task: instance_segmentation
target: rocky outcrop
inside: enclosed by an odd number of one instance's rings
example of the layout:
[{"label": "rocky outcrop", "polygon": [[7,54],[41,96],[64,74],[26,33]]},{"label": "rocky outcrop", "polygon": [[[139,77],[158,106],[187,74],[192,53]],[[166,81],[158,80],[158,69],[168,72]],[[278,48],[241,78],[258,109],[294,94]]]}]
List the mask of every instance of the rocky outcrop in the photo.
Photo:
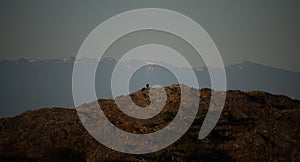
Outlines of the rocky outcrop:
[{"label": "rocky outcrop", "polygon": [[[183,87],[192,92],[188,96],[190,102],[182,103],[188,108],[199,106],[198,113],[191,127],[184,136],[170,146],[158,152],[142,155],[134,155],[117,152],[106,147],[96,141],[86,130],[79,119],[75,109],[53,108],[46,108],[34,111],[27,111],[15,117],[0,119],[0,161],[118,161],[116,160],[125,161],[300,161],[300,155],[299,149],[300,143],[299,137],[300,131],[299,123],[300,109],[300,102],[281,95],[274,95],[264,92],[258,91],[244,92],[236,90],[227,92],[225,105],[219,122],[209,136],[202,140],[198,140],[198,134],[207,111],[210,99],[211,89],[205,89],[199,90]],[[119,110],[114,100],[110,99],[101,99],[96,102],[82,105],[84,107],[94,107],[98,102],[106,116],[114,125],[128,132],[137,133],[147,133],[154,132],[164,127],[173,119],[177,112],[180,102],[180,85],[172,85],[164,88],[167,94],[167,101],[165,106],[158,115],[150,119],[142,120],[132,118]],[[150,104],[148,88],[143,91],[137,91],[130,95],[131,99],[139,106],[146,106]],[[200,103],[194,103],[192,99],[200,97]],[[161,96],[157,95],[154,99],[161,99]],[[126,96],[121,96],[116,99],[121,100]]]}]

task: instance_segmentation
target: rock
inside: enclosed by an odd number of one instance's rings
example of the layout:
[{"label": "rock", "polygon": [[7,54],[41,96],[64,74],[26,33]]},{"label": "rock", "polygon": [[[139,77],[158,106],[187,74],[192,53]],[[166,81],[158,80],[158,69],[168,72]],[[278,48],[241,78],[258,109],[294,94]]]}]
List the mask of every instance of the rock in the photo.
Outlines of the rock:
[{"label": "rock", "polygon": [[[221,116],[218,123],[209,136],[202,140],[198,140],[198,134],[207,111],[212,90],[208,89],[197,90],[183,86],[182,91],[189,91],[189,102],[185,103],[181,103],[187,108],[193,108],[199,106],[198,113],[191,128],[176,142],[170,146],[160,151],[154,153],[142,155],[133,155],[121,153],[110,149],[97,142],[86,130],[82,125],[76,113],[75,109],[55,108],[46,108],[34,111],[27,111],[15,117],[0,119],[0,161],[114,161],[118,160],[123,161],[300,161],[300,154],[299,150],[300,142],[299,138],[300,130],[299,126],[300,102],[281,95],[274,95],[264,92],[257,91],[245,92],[234,90],[227,91],[225,105]],[[174,118],[178,110],[180,102],[180,85],[172,85],[168,87],[164,87],[167,95],[167,103],[160,113],[156,116],[152,118],[144,120],[135,119],[123,113],[117,106],[114,100],[110,99],[99,99],[98,102],[93,102],[82,106],[83,116],[85,107],[92,111],[97,108],[98,103],[108,119],[116,126],[128,132],[137,133],[149,133],[154,132],[163,128]],[[144,89],[145,92],[139,91],[133,93],[130,96],[136,105],[145,106],[149,105],[149,96],[143,94],[148,93],[149,89]],[[159,93],[155,94],[154,100],[158,100],[162,98]],[[193,101],[196,97],[200,97],[200,103],[194,103]],[[85,116],[85,120],[89,120],[93,116]],[[125,96],[121,96],[116,99],[122,100]]]}]

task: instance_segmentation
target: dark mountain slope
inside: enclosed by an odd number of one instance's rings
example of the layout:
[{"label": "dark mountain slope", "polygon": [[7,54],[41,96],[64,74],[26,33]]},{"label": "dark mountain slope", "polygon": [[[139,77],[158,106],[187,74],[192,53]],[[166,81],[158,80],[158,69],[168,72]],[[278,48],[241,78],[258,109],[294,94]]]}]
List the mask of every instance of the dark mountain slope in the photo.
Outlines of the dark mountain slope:
[{"label": "dark mountain slope", "polygon": [[[74,109],[52,108],[48,108],[32,111],[28,111],[16,117],[0,119],[0,161],[111,161],[115,160],[126,161],[300,161],[300,152],[299,148],[300,144],[299,136],[300,132],[299,120],[300,110],[300,102],[281,95],[274,95],[260,91],[244,92],[236,90],[227,92],[226,102],[220,119],[217,125],[208,137],[203,140],[198,140],[198,133],[208,108],[211,90],[207,89],[200,90],[190,89],[191,91],[191,98],[201,95],[201,99],[197,116],[192,126],[185,135],[172,145],[161,151],[149,154],[141,155],[133,155],[116,152],[100,144],[90,136],[82,125]],[[138,133],[145,133],[154,132],[165,126],[176,114],[180,98],[178,85],[173,85],[169,87],[165,87],[168,95],[167,103],[162,112],[153,118],[144,121],[140,121],[123,115],[117,107],[113,99],[101,99],[97,101],[106,115],[116,126],[129,132]],[[131,94],[132,99],[139,105],[144,106],[149,104],[149,98],[143,94],[144,92],[138,91]],[[182,103],[188,108],[192,108],[196,103],[191,102],[189,103]],[[95,107],[95,102],[83,105],[86,107]]]}]

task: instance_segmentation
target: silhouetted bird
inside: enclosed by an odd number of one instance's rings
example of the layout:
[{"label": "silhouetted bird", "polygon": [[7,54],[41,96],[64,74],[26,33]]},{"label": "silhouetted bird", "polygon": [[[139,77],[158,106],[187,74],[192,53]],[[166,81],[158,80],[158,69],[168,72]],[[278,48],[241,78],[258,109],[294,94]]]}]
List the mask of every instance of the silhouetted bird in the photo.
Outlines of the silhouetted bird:
[{"label": "silhouetted bird", "polygon": [[146,84],[146,88],[149,88],[149,84]]}]

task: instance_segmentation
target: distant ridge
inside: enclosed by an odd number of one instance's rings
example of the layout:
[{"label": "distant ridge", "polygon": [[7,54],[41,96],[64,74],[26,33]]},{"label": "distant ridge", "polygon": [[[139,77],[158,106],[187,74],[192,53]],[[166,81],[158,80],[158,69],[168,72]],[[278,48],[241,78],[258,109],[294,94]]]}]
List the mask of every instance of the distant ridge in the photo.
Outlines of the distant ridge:
[{"label": "distant ridge", "polygon": [[[0,104],[1,109],[0,113],[0,117],[16,115],[28,109],[44,107],[73,107],[72,88],[72,72],[75,57],[65,57],[58,59],[32,60],[28,59],[8,60],[0,60],[0,70],[1,82],[0,87],[1,91],[0,96],[2,100]],[[300,99],[300,73],[280,69],[266,66],[246,61],[242,63],[233,65],[226,67],[228,89],[237,89],[246,91],[255,90],[261,90],[276,94],[283,94],[296,99]],[[178,83],[175,76],[166,70],[157,65],[150,65],[150,64],[135,72],[131,79],[128,91],[133,92],[141,88],[147,82],[151,85],[158,85],[165,86]],[[106,58],[99,63],[96,78],[96,90],[98,98],[112,98],[110,87],[111,74],[113,69],[117,62],[117,60],[110,58]],[[199,81],[200,88],[210,87],[210,79],[207,68],[195,68],[194,70]],[[122,69],[126,71],[132,70],[130,65],[137,63],[140,60],[127,60],[121,63]],[[190,80],[186,75],[186,68],[173,66],[174,70],[177,70],[179,74],[186,78],[186,84]],[[76,63],[85,64],[89,64],[98,63],[94,59],[82,58]],[[119,95],[126,95],[122,91]]]}]

